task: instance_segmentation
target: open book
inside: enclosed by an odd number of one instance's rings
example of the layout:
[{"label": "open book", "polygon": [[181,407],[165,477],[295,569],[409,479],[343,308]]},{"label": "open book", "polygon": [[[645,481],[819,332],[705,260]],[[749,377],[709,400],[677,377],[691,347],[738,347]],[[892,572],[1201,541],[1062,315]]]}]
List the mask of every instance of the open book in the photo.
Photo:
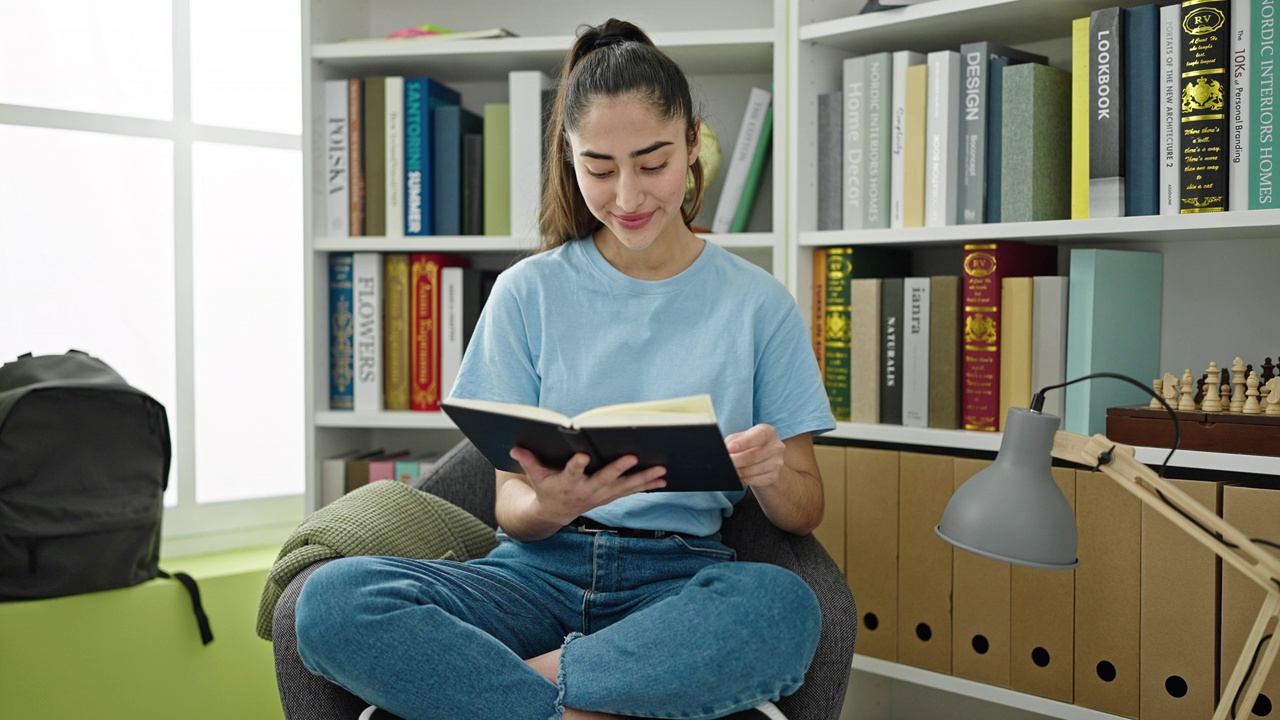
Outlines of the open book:
[{"label": "open book", "polygon": [[602,406],[571,417],[544,408],[500,402],[452,398],[441,402],[443,411],[498,470],[523,473],[521,466],[508,456],[514,446],[531,450],[545,467],[562,468],[576,452],[585,452],[592,458],[586,472],[590,473],[624,455],[635,454],[640,461],[632,472],[659,465],[667,468],[665,492],[743,490],[717,424],[710,396],[703,394],[673,399]]}]

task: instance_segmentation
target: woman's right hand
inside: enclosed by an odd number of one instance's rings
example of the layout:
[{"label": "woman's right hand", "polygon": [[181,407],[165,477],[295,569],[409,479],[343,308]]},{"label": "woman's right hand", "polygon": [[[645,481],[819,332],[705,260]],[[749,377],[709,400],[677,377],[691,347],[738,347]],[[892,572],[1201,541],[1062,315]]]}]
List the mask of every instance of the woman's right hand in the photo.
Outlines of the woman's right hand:
[{"label": "woman's right hand", "polygon": [[623,456],[589,475],[585,472],[591,458],[585,453],[576,453],[561,470],[543,466],[532,452],[522,448],[513,448],[509,455],[521,465],[528,483],[535,495],[532,508],[536,516],[559,527],[567,524],[586,512],[620,498],[640,492],[658,490],[666,486],[664,466],[656,466],[628,475],[638,462],[634,455]]}]

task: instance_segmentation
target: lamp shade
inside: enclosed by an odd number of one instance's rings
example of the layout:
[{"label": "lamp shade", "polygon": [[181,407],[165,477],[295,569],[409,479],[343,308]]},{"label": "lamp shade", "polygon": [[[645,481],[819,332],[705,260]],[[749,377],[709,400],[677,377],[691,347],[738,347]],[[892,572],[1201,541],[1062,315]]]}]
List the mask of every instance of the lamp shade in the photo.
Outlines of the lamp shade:
[{"label": "lamp shade", "polygon": [[1048,569],[1070,569],[1078,566],[1076,522],[1069,503],[1053,479],[1051,471],[1053,442],[1059,423],[1059,417],[1034,412],[1023,408],[1010,408],[1000,449],[991,466],[971,478],[959,487],[948,504],[936,532],[943,539],[959,548],[1001,561]]}]

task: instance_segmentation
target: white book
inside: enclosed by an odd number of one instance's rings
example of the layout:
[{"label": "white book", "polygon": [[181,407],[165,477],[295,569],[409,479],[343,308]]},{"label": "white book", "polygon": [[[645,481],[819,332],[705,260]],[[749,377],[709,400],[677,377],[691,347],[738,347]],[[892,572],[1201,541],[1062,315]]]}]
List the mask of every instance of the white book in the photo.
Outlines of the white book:
[{"label": "white book", "polygon": [[712,224],[712,232],[719,233],[729,232],[745,187],[747,176],[754,157],[756,148],[761,139],[765,115],[771,102],[772,93],[768,90],[752,87],[732,155],[729,160]]},{"label": "white book", "polygon": [[516,238],[537,237],[537,220],[541,199],[541,181],[544,141],[543,92],[554,88],[554,79],[540,71],[511,71],[508,76],[510,116],[510,155],[511,171],[510,194],[511,232]]},{"label": "white book", "polygon": [[904,328],[900,331],[902,338],[901,372],[903,397],[903,426],[928,427],[930,347],[930,297],[931,279],[927,277],[908,277],[904,279],[903,310]]},{"label": "white book", "polygon": [[906,75],[908,67],[923,64],[926,56],[919,52],[903,50],[894,52],[892,58],[892,87],[891,94],[892,110],[891,151],[890,228],[904,228],[905,164]]},{"label": "white book", "polygon": [[843,230],[862,229],[864,223],[863,194],[865,175],[864,161],[865,95],[865,57],[846,58],[842,64],[844,100],[843,185]]},{"label": "white book", "polygon": [[939,227],[957,224],[959,141],[959,126],[960,56],[957,51],[943,50],[927,54],[928,74],[927,91],[925,206],[925,227]]},{"label": "white book", "polygon": [[1159,184],[1160,195],[1158,202],[1161,215],[1180,215],[1180,159],[1181,75],[1182,9],[1180,4],[1162,6],[1160,10],[1161,86],[1161,146]]},{"label": "white book", "polygon": [[[1033,278],[1032,357],[1031,381],[1033,393],[1065,381],[1066,363],[1068,296],[1069,283],[1067,276],[1037,276]],[[1065,392],[1056,391],[1045,394],[1042,412],[1063,418]]]},{"label": "white book", "polygon": [[316,510],[342,497],[345,493],[345,467],[347,462],[354,459],[359,455],[359,451],[350,451],[341,455],[323,459],[321,463],[321,478]]},{"label": "white book", "polygon": [[355,413],[380,412],[383,408],[382,353],[382,272],[383,262],[380,252],[355,252],[353,256],[353,307],[354,381],[353,388]]},{"label": "white book", "polygon": [[403,237],[405,230],[405,173],[404,150],[404,76],[388,76],[385,80],[385,166],[386,186],[385,190],[386,206],[386,237]]},{"label": "white book", "polygon": [[324,83],[324,109],[325,182],[326,199],[325,203],[326,215],[324,233],[331,236],[348,236],[350,232],[349,212],[350,206],[349,188],[348,105],[348,84],[346,80],[331,80]]},{"label": "white book", "polygon": [[464,350],[463,311],[465,274],[466,270],[461,267],[445,267],[441,269],[440,284],[440,346],[441,398],[448,398],[459,373]]},{"label": "white book", "polygon": [[1228,197],[1226,206],[1228,210],[1248,209],[1251,192],[1249,137],[1251,111],[1250,96],[1252,92],[1250,67],[1252,63],[1251,44],[1252,0],[1230,0],[1230,22],[1229,65],[1231,69],[1229,108],[1227,127],[1230,145],[1228,172]]}]

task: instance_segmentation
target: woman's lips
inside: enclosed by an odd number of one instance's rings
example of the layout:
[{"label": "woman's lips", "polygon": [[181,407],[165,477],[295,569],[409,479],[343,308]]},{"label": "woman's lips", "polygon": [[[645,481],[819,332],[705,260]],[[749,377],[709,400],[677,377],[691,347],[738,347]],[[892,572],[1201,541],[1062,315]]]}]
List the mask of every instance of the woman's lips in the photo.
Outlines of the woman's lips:
[{"label": "woman's lips", "polygon": [[639,229],[645,226],[653,216],[653,212],[641,214],[623,215],[615,214],[614,216],[620,226],[626,229]]}]

